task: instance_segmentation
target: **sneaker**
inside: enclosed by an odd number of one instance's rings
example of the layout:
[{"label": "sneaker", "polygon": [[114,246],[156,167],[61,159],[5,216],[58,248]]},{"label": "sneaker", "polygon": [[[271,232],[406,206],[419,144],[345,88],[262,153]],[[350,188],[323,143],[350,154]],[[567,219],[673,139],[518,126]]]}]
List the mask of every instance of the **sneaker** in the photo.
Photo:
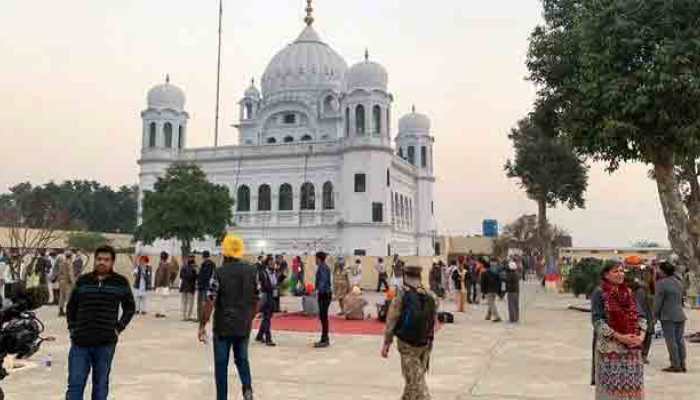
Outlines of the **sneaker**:
[{"label": "sneaker", "polygon": [[662,372],[671,373],[680,373],[684,371],[680,368],[675,367],[671,366],[672,367],[669,367],[662,369]]},{"label": "sneaker", "polygon": [[263,343],[265,342],[263,338],[261,337],[256,337],[255,340],[256,342]]},{"label": "sneaker", "polygon": [[270,340],[270,341],[265,342],[265,345],[269,347],[275,347],[277,346],[276,343]]},{"label": "sneaker", "polygon": [[246,400],[253,400],[253,391],[251,390],[247,390],[243,392],[243,399]]},{"label": "sneaker", "polygon": [[503,321],[499,318],[497,319],[495,319],[491,322],[498,323]]},{"label": "sneaker", "polygon": [[330,346],[330,343],[327,341],[319,341],[314,344],[314,348],[326,348]]}]

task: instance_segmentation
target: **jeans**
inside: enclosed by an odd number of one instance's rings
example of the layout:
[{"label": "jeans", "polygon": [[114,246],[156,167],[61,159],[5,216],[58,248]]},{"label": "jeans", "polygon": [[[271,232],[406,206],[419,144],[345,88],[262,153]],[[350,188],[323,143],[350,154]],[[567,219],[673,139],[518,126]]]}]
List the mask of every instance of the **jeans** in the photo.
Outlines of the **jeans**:
[{"label": "jeans", "polygon": [[469,282],[469,288],[471,296],[470,299],[472,304],[477,304],[479,303],[478,294],[478,283],[475,281],[471,281],[473,282]]},{"label": "jeans", "polygon": [[249,337],[229,336],[228,337],[214,335],[213,346],[215,362],[215,378],[217,394],[217,400],[228,400],[228,368],[231,350],[233,350],[235,363],[244,393],[249,390],[252,390],[252,380],[248,356],[248,347]]},{"label": "jeans", "polygon": [[496,293],[487,293],[486,296],[488,303],[488,309],[486,319],[489,320],[494,319],[494,321],[499,321],[501,320],[496,303],[496,299],[497,295]]},{"label": "jeans", "polygon": [[686,350],[684,334],[685,321],[680,322],[668,321],[661,321],[663,331],[672,367],[679,368],[686,368]]},{"label": "jeans", "polygon": [[88,376],[92,369],[92,400],[107,400],[109,389],[109,377],[112,362],[115,352],[116,344],[96,347],[83,347],[72,345],[69,353],[68,368],[69,372],[68,383],[68,388],[66,394],[66,400],[83,400],[84,391]]},{"label": "jeans", "polygon": [[329,342],[329,326],[328,313],[329,309],[332,299],[332,293],[318,293],[319,313],[319,317],[321,322],[322,328],[321,342]]},{"label": "jeans", "polygon": [[274,306],[274,299],[272,293],[268,293],[264,295],[264,301],[261,308],[262,315],[262,319],[257,336],[258,340],[266,342],[272,342],[271,327],[271,319],[273,314]]},{"label": "jeans", "polygon": [[194,305],[194,293],[190,293],[183,292],[181,295],[181,301],[182,319],[187,320],[191,319]]}]

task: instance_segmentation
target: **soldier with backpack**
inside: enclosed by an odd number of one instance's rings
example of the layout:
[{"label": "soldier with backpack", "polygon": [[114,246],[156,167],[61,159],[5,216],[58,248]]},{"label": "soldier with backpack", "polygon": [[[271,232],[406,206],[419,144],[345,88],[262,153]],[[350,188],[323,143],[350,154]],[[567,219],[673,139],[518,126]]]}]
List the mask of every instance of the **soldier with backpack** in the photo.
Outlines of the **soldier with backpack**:
[{"label": "soldier with backpack", "polygon": [[425,377],[429,367],[429,361],[433,343],[438,306],[438,301],[435,295],[424,288],[421,282],[421,267],[404,267],[404,278],[403,286],[398,292],[389,309],[386,323],[384,344],[381,351],[381,356],[387,359],[394,337],[398,338],[397,345],[401,360],[402,373],[405,380],[405,385],[402,400],[429,400],[430,396]]}]

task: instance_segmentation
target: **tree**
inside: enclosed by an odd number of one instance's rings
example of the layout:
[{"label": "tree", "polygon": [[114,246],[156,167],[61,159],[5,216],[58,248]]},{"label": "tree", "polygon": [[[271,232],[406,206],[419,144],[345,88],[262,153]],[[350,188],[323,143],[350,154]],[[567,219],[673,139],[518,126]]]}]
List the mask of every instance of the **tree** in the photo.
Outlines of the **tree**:
[{"label": "tree", "polygon": [[[693,0],[597,0],[543,0],[545,23],[535,29],[531,36],[528,60],[530,79],[538,85],[539,96],[554,101],[560,129],[572,142],[578,152],[607,163],[608,170],[612,172],[625,162],[641,162],[651,165],[667,227],[669,239],[682,264],[691,268],[700,278],[700,269],[697,234],[700,230],[700,189],[697,178],[697,160],[700,149],[700,84],[697,71],[700,60],[700,2]],[[680,189],[684,183],[678,179],[679,171],[694,190],[694,196],[683,197]]]},{"label": "tree", "polygon": [[[52,182],[39,186],[33,186],[28,182],[21,183],[11,188],[9,193],[0,195],[0,210],[10,204],[19,203],[29,207],[34,203],[39,202],[58,207],[66,211],[69,217],[59,229],[66,230],[85,230],[97,232],[111,232],[132,233],[136,224],[138,186],[122,186],[117,191],[93,181],[65,181],[59,185]],[[26,213],[29,225],[33,224],[31,214]]]},{"label": "tree", "polygon": [[550,265],[550,261],[554,255],[552,251],[553,233],[549,228],[547,209],[563,202],[569,209],[585,207],[584,195],[588,180],[587,168],[583,160],[575,154],[567,141],[559,136],[554,114],[545,102],[540,102],[533,113],[519,122],[517,128],[513,129],[508,137],[512,140],[515,151],[515,159],[506,161],[505,170],[508,177],[518,179],[529,198],[538,204],[538,236],[541,252],[545,258],[545,265]]},{"label": "tree", "polygon": [[142,222],[135,230],[135,239],[150,245],[157,239],[178,239],[181,243],[182,255],[190,254],[192,240],[204,240],[206,236],[220,238],[232,221],[232,209],[234,202],[225,186],[213,184],[208,181],[204,172],[196,164],[176,163],[167,169],[165,176],[158,178],[153,191],[144,191]]},{"label": "tree", "polygon": [[[523,215],[511,223],[505,226],[501,234],[496,240],[494,244],[494,252],[496,256],[501,257],[507,256],[510,249],[518,249],[523,255],[530,256],[537,256],[541,255],[541,242],[539,238],[539,234],[538,219],[536,215]],[[568,236],[568,233],[562,228],[550,224],[550,233],[551,233],[549,246],[554,254]]]},{"label": "tree", "polygon": [[21,282],[26,279],[22,272],[31,271],[38,257],[37,250],[59,245],[60,236],[57,231],[59,227],[65,225],[69,219],[68,213],[62,208],[40,196],[35,195],[24,186],[15,190],[19,194],[15,199],[3,199],[0,208],[0,226],[7,228],[7,236],[0,235],[0,249],[7,250],[10,255],[9,270],[13,279]]},{"label": "tree", "polygon": [[75,232],[68,235],[67,243],[70,248],[78,249],[82,250],[89,255],[93,254],[95,250],[101,246],[109,244],[110,240],[100,233],[84,232]]}]

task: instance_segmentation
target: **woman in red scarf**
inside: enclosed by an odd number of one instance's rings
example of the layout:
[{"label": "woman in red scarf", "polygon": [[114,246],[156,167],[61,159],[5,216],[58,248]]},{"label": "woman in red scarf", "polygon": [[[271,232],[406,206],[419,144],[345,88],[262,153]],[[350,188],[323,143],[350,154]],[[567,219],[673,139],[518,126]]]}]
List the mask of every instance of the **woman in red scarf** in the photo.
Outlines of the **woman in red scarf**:
[{"label": "woman in red scarf", "polygon": [[625,273],[621,265],[608,265],[601,271],[601,286],[594,291],[591,301],[592,318],[595,334],[594,364],[595,368],[596,400],[635,400],[644,398],[644,367],[641,351],[647,323],[638,311],[635,296],[625,282]]}]

